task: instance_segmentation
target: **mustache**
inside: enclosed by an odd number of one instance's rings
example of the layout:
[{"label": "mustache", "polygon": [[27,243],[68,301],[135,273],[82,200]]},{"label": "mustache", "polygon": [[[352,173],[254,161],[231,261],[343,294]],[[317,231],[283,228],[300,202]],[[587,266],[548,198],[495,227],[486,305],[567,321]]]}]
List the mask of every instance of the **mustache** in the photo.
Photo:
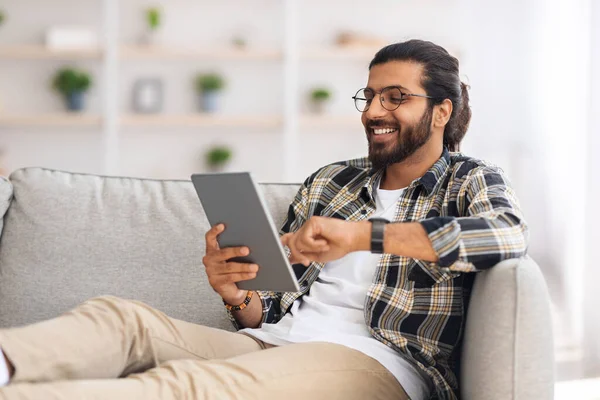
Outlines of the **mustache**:
[{"label": "mustache", "polygon": [[367,120],[366,125],[368,129],[372,129],[380,127],[389,127],[396,128],[400,131],[400,126],[395,122],[389,121],[391,122],[389,122],[382,120]]}]

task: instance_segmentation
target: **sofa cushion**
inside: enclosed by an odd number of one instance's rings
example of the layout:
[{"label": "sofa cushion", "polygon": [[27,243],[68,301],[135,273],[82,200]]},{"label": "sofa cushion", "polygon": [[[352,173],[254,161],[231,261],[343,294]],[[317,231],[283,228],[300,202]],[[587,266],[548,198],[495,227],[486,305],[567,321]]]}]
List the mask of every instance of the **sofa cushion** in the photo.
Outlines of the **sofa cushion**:
[{"label": "sofa cushion", "polygon": [[13,191],[12,186],[8,179],[0,175],[0,240],[2,235],[3,227],[3,220],[6,213],[9,207],[12,197]]},{"label": "sofa cushion", "polygon": [[[0,250],[0,327],[26,324],[56,316],[90,297],[107,294],[144,301],[175,318],[224,329],[232,329],[219,298],[208,284],[202,263],[205,245],[204,238],[208,223],[194,189],[190,181],[136,179],[78,174],[38,168],[28,168],[14,172],[10,177],[14,190],[14,198],[5,218],[5,225]],[[265,184],[260,186],[277,225],[281,224],[299,185]]]},{"label": "sofa cushion", "polygon": [[467,316],[461,364],[461,397],[467,400],[476,399],[553,399],[554,366],[552,326],[549,294],[539,266],[529,258],[518,260],[504,261],[485,272],[479,273],[474,285]]}]

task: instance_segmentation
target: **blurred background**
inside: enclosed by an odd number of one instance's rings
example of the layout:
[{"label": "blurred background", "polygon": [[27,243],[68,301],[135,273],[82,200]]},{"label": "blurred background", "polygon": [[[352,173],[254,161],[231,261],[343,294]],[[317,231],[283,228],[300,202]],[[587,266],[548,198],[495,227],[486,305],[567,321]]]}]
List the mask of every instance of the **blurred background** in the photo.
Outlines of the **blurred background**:
[{"label": "blurred background", "polygon": [[530,255],[539,263],[547,279],[553,301],[558,385],[557,397],[569,385],[578,385],[587,395],[600,393],[600,384],[590,378],[600,377],[600,269],[594,252],[600,221],[595,205],[600,192],[598,151],[600,146],[600,4],[599,0],[507,0],[500,2],[465,0],[224,0],[220,1],[194,0],[147,1],[143,0],[0,0],[0,176],[27,165],[90,173],[169,179],[189,179],[191,172],[248,170],[261,182],[299,182],[323,164],[365,155],[367,146],[360,120],[350,97],[367,82],[369,60],[382,45],[411,38],[427,39],[442,45],[460,60],[462,80],[470,85],[473,118],[462,151],[500,165],[513,181],[531,229]]}]

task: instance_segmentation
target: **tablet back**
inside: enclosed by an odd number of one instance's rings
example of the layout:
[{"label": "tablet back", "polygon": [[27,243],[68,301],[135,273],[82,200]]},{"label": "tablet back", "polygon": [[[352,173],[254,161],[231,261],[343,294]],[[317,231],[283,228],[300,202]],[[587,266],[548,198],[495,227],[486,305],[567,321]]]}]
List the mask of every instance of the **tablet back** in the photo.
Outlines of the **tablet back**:
[{"label": "tablet back", "polygon": [[211,226],[221,223],[225,224],[225,231],[219,235],[218,241],[221,248],[229,247],[246,246],[250,249],[250,254],[245,257],[240,257],[232,260],[240,262],[254,263],[260,266],[256,279],[238,282],[239,289],[284,292],[295,292],[300,290],[296,278],[279,239],[279,235],[263,200],[260,190],[248,172],[239,173],[193,174],[191,178],[204,210]]}]

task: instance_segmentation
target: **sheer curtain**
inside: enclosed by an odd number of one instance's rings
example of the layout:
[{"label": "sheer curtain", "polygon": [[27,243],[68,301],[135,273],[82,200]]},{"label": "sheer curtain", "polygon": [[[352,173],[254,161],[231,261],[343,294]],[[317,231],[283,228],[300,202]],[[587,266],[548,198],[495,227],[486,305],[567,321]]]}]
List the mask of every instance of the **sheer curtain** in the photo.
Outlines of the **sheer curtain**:
[{"label": "sheer curtain", "polygon": [[597,255],[600,244],[600,213],[598,209],[598,200],[600,196],[600,78],[600,1],[593,1],[591,9],[591,33],[592,37],[591,48],[592,73],[590,86],[591,90],[590,125],[587,153],[588,157],[588,172],[586,214],[586,240],[587,247],[586,258],[584,306],[584,373],[588,376],[600,376],[600,268]]},{"label": "sheer curtain", "polygon": [[[464,151],[489,160],[504,168],[515,186],[531,229],[530,255],[540,264],[549,286],[553,303],[559,379],[565,379],[591,370],[598,361],[599,333],[596,323],[600,315],[598,301],[600,290],[589,283],[590,270],[597,269],[590,250],[597,245],[590,237],[594,233],[591,225],[594,211],[590,181],[597,180],[598,163],[591,146],[599,143],[592,133],[592,0],[508,0],[501,2],[478,2],[465,0],[462,4],[464,42],[466,46],[463,62],[464,80],[471,84],[473,122],[465,141]],[[595,322],[591,323],[589,313],[595,312]],[[595,354],[590,351],[592,341],[596,347]]]}]

